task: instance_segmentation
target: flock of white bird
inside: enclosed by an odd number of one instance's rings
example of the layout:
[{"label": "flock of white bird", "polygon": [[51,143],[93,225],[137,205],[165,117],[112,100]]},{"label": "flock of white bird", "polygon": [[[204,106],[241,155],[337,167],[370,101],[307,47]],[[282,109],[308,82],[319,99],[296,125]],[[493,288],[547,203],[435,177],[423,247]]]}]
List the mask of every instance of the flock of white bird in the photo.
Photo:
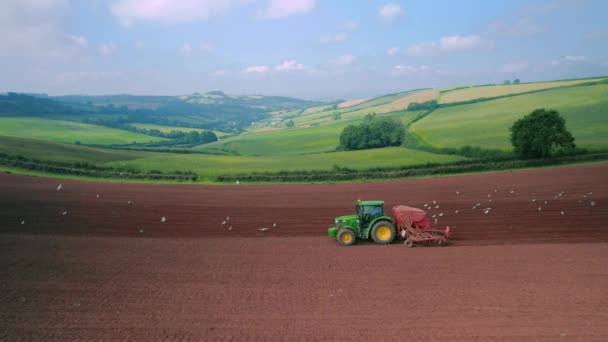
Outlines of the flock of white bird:
[{"label": "flock of white bird", "polygon": [[[594,192],[589,192],[582,195],[578,202],[578,203],[583,204],[587,203],[589,206],[594,207],[597,205],[596,201],[591,198]],[[423,208],[431,212],[431,211],[440,209],[440,206],[435,199],[432,202],[423,204]],[[230,221],[230,216],[228,216],[222,221],[220,226],[228,231],[232,231],[233,227]],[[539,202],[540,203],[536,210],[540,213],[543,209],[543,205],[546,206],[549,204],[549,200],[539,200],[536,198],[532,198],[531,203]],[[438,224],[440,218],[444,216],[443,212],[431,214],[431,217],[435,226]],[[493,208],[488,204],[481,212],[486,215],[490,214]],[[561,191],[554,196],[553,199],[557,200],[563,197],[566,193],[565,191]],[[489,203],[493,202],[492,196],[492,192],[487,194],[487,198],[485,202]],[[472,210],[482,207],[482,202],[477,202],[472,206]],[[261,227],[257,230],[263,232],[269,231],[271,227]],[[161,224],[167,222],[167,217],[163,215],[160,219]],[[60,191],[63,189],[63,185],[59,184],[55,190]],[[60,213],[64,216],[68,215],[68,211],[66,210]],[[508,194],[512,195],[515,194],[515,190],[511,189]],[[272,223],[272,228],[277,228],[277,223]],[[131,205],[133,202],[129,199],[126,204]],[[26,223],[25,219],[21,221],[21,225],[25,225]],[[459,214],[459,210],[454,210],[453,214]],[[456,189],[455,194],[460,195],[460,191]],[[560,214],[565,215],[565,211],[561,209]],[[493,193],[498,193],[499,189],[494,189]],[[101,195],[97,194],[95,198],[99,199]],[[144,229],[140,229],[139,232],[143,233]]]},{"label": "flock of white bird", "polygon": [[[493,203],[492,194],[500,193],[498,189],[488,192],[486,199],[484,201],[475,203],[470,209],[475,210],[481,208],[481,213],[488,216],[492,211],[492,207],[489,203]],[[422,207],[428,211],[435,226],[438,225],[439,218],[444,216],[444,212],[434,213],[432,212],[440,207],[436,200],[432,200],[432,203],[424,203]],[[578,202],[584,205],[586,200],[589,207],[594,207],[597,205],[596,201],[591,199],[593,192],[589,192],[583,195],[582,195]],[[549,200],[544,200],[540,201],[535,198],[531,198],[531,203],[536,203],[537,201],[541,204],[535,209],[539,212],[542,212],[543,208],[549,205]],[[562,198],[566,193],[565,191],[561,191],[552,197],[556,200]],[[513,188],[508,191],[509,195],[514,195],[516,192]],[[454,194],[459,195],[462,193],[457,189]],[[453,214],[459,214],[460,210],[454,210]],[[561,209],[560,214],[565,215],[566,211]],[[485,206],[484,203],[487,203]]]},{"label": "flock of white bird", "polygon": [[[228,216],[221,222],[220,226],[224,229],[227,225],[228,226],[227,231],[232,231],[233,229],[233,227],[230,221],[230,216]],[[270,227],[262,227],[258,228],[258,231],[264,232],[270,230]],[[272,224],[272,228],[276,228],[277,227],[277,223],[276,222]]]}]

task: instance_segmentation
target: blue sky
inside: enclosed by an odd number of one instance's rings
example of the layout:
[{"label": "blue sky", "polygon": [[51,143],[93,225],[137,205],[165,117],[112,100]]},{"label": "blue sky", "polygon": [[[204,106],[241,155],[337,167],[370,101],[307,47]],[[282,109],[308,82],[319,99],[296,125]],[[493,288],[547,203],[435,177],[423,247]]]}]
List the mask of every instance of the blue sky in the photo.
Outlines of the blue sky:
[{"label": "blue sky", "polygon": [[608,75],[608,2],[587,0],[505,1],[430,1],[216,0],[4,0],[0,5],[0,91],[39,92],[53,94],[118,94],[179,95],[220,89],[231,94],[283,95],[312,99],[352,99],[418,88],[493,83],[516,78],[529,81]]}]

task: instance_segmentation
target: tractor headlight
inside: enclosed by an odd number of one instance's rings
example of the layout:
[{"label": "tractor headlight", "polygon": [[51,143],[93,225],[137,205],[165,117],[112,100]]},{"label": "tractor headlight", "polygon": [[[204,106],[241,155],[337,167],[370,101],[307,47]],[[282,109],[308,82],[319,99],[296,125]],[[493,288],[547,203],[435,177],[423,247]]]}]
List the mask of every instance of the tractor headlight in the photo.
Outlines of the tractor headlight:
[{"label": "tractor headlight", "polygon": [[341,220],[335,219],[335,223],[338,224],[340,221]]}]

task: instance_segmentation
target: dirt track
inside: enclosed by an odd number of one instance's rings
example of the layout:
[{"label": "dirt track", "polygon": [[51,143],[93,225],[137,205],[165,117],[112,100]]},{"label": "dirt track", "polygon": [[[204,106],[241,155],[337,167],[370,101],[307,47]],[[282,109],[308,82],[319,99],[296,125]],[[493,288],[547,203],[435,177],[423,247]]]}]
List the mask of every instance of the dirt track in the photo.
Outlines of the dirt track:
[{"label": "dirt track", "polygon": [[[608,340],[608,244],[608,227],[608,163],[494,174],[379,183],[327,185],[248,186],[185,186],[101,183],[65,181],[0,174],[0,340],[79,340],[84,339],[191,340],[341,340],[495,340]],[[440,215],[438,226],[450,225],[456,237],[451,246],[407,249],[401,245],[382,246],[366,243],[343,249],[324,236],[335,215],[352,212],[352,202],[357,199],[384,199],[388,206],[402,203],[420,207],[436,201],[430,215]],[[261,226],[271,228],[266,232],[257,231]]]}]

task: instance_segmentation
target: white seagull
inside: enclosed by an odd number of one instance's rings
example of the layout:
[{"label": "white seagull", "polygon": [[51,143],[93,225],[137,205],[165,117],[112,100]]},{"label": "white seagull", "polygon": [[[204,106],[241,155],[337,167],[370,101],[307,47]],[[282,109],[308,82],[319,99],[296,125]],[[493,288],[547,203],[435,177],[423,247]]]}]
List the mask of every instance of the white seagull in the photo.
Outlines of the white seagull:
[{"label": "white seagull", "polygon": [[60,191],[62,188],[62,184],[59,184],[57,188],[57,191]]}]

